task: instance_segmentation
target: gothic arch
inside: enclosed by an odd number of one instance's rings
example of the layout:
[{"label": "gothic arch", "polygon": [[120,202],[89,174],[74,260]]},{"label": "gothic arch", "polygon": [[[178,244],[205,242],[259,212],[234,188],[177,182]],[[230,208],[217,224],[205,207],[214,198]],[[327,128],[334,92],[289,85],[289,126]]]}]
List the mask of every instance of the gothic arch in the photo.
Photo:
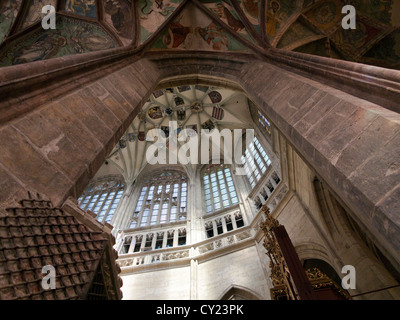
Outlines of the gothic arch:
[{"label": "gothic arch", "polygon": [[146,166],[141,173],[139,173],[136,184],[140,186],[146,180],[151,179],[165,172],[171,172],[178,173],[182,175],[186,178],[189,178],[188,174],[183,165],[161,165],[157,164],[153,166],[152,165],[151,169]]},{"label": "gothic arch", "polygon": [[264,300],[259,294],[252,290],[248,288],[241,286],[233,284],[234,285],[231,285],[226,289],[224,291],[221,295],[217,300]]},{"label": "gothic arch", "polygon": [[310,241],[304,241],[300,243],[294,243],[295,249],[301,261],[304,261],[310,259],[318,259],[322,260],[331,265],[332,265],[332,262],[330,257],[325,247],[322,245],[316,242],[311,239],[308,240]]},{"label": "gothic arch", "polygon": [[[365,227],[360,227],[356,221],[352,218],[352,213],[345,209],[332,193],[327,185],[315,177],[314,186],[318,203],[320,207],[322,215],[323,223],[328,231],[326,235],[331,245],[330,255],[335,262],[339,262],[341,266],[346,265],[352,265],[359,270],[367,267],[373,273],[379,275],[379,279],[375,285],[381,287],[397,285],[399,280],[399,268],[394,259],[387,251],[383,253],[380,250],[381,244],[374,236],[371,241],[369,230]],[[358,289],[362,291],[367,291],[364,286],[363,279],[359,279]],[[387,292],[388,296],[396,298],[398,292],[394,289],[393,292]],[[363,241],[363,236],[356,231],[362,229],[361,233],[366,234],[366,241]],[[326,261],[333,267],[336,265]],[[333,268],[340,272],[339,268]]]}]

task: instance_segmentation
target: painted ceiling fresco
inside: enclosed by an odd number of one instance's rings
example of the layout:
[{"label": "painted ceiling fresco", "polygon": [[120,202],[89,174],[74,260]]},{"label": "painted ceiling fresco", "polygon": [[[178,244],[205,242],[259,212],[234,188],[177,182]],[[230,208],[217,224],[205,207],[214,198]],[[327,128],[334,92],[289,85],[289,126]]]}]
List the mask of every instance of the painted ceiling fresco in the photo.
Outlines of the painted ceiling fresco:
[{"label": "painted ceiling fresco", "polygon": [[151,49],[182,49],[186,50],[225,51],[246,51],[247,48],[219,24],[214,21],[197,7],[190,4],[169,24],[154,43]]},{"label": "painted ceiling fresco", "polygon": [[217,17],[228,26],[231,30],[240,35],[249,41],[254,42],[254,41],[247,30],[244,24],[238,15],[233,6],[231,1],[215,0],[217,1],[202,0],[203,5],[213,14]]},{"label": "painted ceiling fresco", "polygon": [[164,0],[166,1],[158,0],[138,0],[138,10],[140,22],[140,43],[142,43],[148,39],[152,35],[159,30],[160,26],[165,22],[182,2],[182,0]]},{"label": "painted ceiling fresco", "polygon": [[[400,0],[355,0],[351,1],[339,0],[286,0],[267,1],[266,35],[272,46],[288,50],[359,62],[392,68],[400,69],[400,58],[399,54],[400,46],[398,35],[400,24]],[[356,30],[344,30],[341,25],[342,20],[344,16],[341,12],[342,7],[350,3],[356,8],[357,16]],[[286,1],[293,5],[286,5]]]},{"label": "painted ceiling fresco", "polygon": [[250,0],[241,0],[237,1],[239,4],[241,9],[245,15],[247,19],[258,33],[261,34],[261,24],[260,20],[261,20],[262,5],[262,1]]},{"label": "painted ceiling fresco", "polygon": [[[23,63],[67,55],[124,46],[141,47],[145,50],[177,50],[249,52],[270,47],[387,67],[400,69],[400,0],[0,0],[0,62],[1,66]],[[44,31],[41,27],[41,7],[50,4],[57,8],[57,30]],[[344,30],[341,26],[342,17],[341,8],[347,4],[352,4],[357,10],[357,28],[353,30]],[[45,43],[46,47],[39,50],[33,49]]]},{"label": "painted ceiling fresco", "polygon": [[74,19],[70,19],[60,16],[56,24],[60,27],[55,30],[44,30],[40,28],[26,34],[22,37],[12,41],[0,52],[0,66],[13,65],[68,55],[113,48],[115,45],[115,41],[97,25]]},{"label": "painted ceiling fresco", "polygon": [[28,7],[27,5],[24,10],[21,10],[21,22],[18,27],[19,31],[23,30],[29,27],[42,20],[42,10],[43,6],[47,5],[51,5],[55,7],[57,2],[56,0],[33,0],[28,3]]},{"label": "painted ceiling fresco", "polygon": [[104,20],[107,24],[120,38],[124,45],[128,45],[132,42],[134,33],[134,12],[132,2],[135,0],[102,0]]},{"label": "painted ceiling fresco", "polygon": [[62,1],[61,2],[61,10],[68,13],[73,14],[84,16],[84,17],[95,18],[97,17],[97,5],[96,0],[64,0]]},{"label": "painted ceiling fresco", "polygon": [[8,36],[10,32],[12,27],[18,16],[21,8],[22,0],[8,0],[4,1],[1,1],[0,4],[1,4],[0,11],[0,43],[3,41],[6,36]]}]

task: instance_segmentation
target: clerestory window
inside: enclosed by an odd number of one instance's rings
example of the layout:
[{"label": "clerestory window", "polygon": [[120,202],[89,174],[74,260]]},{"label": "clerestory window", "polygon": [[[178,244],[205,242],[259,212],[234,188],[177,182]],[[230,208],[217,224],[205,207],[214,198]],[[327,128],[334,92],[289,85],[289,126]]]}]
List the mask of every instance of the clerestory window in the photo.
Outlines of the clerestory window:
[{"label": "clerestory window", "polygon": [[119,202],[123,194],[125,186],[121,179],[112,176],[101,179],[90,184],[78,200],[79,206],[84,210],[90,210],[97,214],[97,220],[101,222],[110,222],[115,212]]},{"label": "clerestory window", "polygon": [[203,186],[206,210],[206,213],[210,213],[216,211],[238,204],[238,198],[232,176],[230,168],[228,166],[220,165],[210,165],[203,173]]},{"label": "clerestory window", "polygon": [[142,186],[133,216],[130,223],[130,228],[169,223],[184,220],[186,220],[187,206],[187,194],[188,192],[187,177],[178,172],[166,172],[145,181],[144,185]]},{"label": "clerestory window", "polygon": [[247,148],[241,158],[242,163],[244,167],[247,177],[252,187],[258,182],[267,169],[271,165],[271,161],[265,151],[258,139],[255,136],[253,141]]}]

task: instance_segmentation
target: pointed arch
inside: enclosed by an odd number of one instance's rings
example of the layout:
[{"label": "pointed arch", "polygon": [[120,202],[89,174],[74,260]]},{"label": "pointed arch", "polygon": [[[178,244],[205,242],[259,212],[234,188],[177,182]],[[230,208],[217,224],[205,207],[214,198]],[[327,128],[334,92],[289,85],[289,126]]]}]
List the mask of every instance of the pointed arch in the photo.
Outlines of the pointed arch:
[{"label": "pointed arch", "polygon": [[243,286],[233,284],[223,291],[223,292],[218,299],[219,300],[265,300],[261,295],[250,289]]}]

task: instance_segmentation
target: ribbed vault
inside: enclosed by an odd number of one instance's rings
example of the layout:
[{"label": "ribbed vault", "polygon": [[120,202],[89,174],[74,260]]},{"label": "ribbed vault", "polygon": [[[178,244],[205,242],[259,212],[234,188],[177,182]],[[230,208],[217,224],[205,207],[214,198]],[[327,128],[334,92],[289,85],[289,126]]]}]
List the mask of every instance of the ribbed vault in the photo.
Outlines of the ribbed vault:
[{"label": "ribbed vault", "polygon": [[[148,165],[147,150],[154,143],[149,139],[155,139],[152,129],[160,129],[165,133],[168,152],[172,152],[168,146],[171,133],[173,129],[177,138],[181,139],[181,132],[185,129],[190,129],[198,133],[198,152],[201,153],[201,130],[211,130],[216,129],[220,132],[225,129],[231,130],[251,128],[253,120],[250,115],[247,98],[242,92],[226,88],[222,88],[205,85],[184,85],[175,87],[171,87],[154,91],[150,97],[108,157],[96,176],[118,173],[123,175],[126,181],[134,181],[141,171]],[[178,140],[178,146],[181,146],[187,142]],[[223,158],[223,145],[220,145],[221,154]]]}]

